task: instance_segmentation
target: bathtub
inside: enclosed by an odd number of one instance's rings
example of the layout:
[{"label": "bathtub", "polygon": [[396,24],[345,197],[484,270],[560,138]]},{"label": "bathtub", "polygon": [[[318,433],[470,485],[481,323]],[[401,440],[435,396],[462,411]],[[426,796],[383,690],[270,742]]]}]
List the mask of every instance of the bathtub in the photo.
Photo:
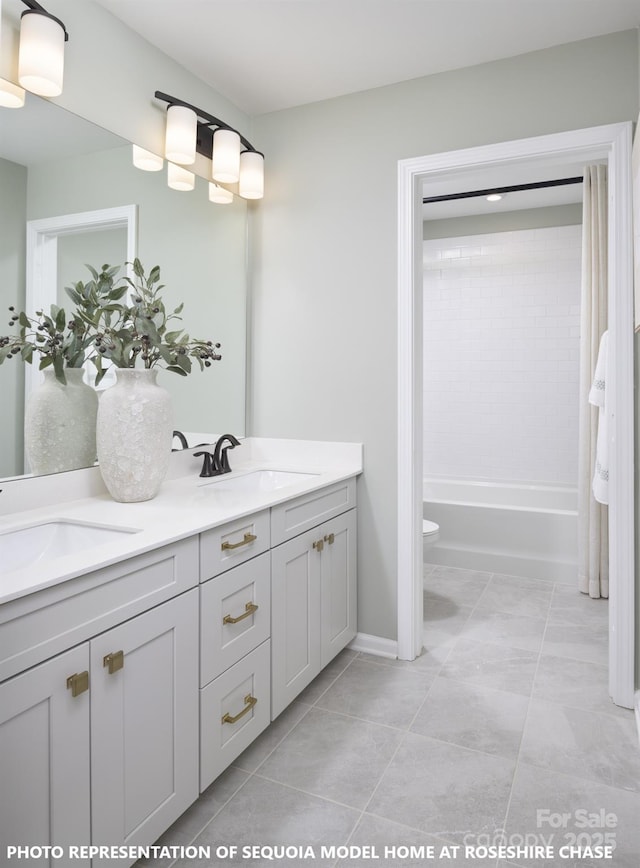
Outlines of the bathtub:
[{"label": "bathtub", "polygon": [[438,542],[425,552],[425,562],[568,583],[576,582],[577,575],[577,488],[551,484],[505,483],[471,480],[432,478],[423,480],[423,517],[440,524],[440,536]]}]

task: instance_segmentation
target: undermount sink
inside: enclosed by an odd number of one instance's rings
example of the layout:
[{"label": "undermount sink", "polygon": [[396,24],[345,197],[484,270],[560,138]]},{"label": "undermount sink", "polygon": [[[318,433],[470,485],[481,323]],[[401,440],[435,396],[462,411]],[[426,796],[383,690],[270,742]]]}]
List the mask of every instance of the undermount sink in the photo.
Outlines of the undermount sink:
[{"label": "undermount sink", "polygon": [[64,556],[112,541],[125,535],[136,532],[136,530],[109,527],[64,520],[53,520],[10,531],[0,532],[0,565],[4,573],[34,565],[40,561],[48,560]]},{"label": "undermount sink", "polygon": [[268,493],[317,476],[317,474],[300,472],[273,470],[257,470],[242,475],[213,479],[203,485],[209,486],[208,490],[215,491],[236,491],[246,493]]}]

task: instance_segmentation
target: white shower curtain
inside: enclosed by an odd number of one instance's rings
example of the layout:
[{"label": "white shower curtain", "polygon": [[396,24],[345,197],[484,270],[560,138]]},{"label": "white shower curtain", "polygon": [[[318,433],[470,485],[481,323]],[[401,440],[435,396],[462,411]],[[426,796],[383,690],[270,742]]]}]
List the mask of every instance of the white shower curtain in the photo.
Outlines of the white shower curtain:
[{"label": "white shower curtain", "polygon": [[579,477],[578,481],[579,503],[579,547],[578,558],[580,591],[594,598],[609,596],[608,550],[608,507],[597,502],[591,489],[595,466],[598,423],[598,408],[589,403],[588,396],[593,382],[601,336],[607,328],[607,189],[606,166],[586,166],[584,172],[580,366],[579,433]]}]

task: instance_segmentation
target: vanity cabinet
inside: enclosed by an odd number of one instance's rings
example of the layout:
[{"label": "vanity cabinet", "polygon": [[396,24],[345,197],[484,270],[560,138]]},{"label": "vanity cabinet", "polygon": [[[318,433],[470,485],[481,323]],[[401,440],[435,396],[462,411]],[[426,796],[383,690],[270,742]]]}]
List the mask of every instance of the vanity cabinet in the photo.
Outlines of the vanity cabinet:
[{"label": "vanity cabinet", "polygon": [[[92,844],[147,844],[156,840],[186,809],[198,796],[198,768],[197,755],[198,733],[198,589],[193,589],[93,639],[90,644],[91,668],[91,778]],[[93,859],[94,868],[104,862]]]},{"label": "vanity cabinet", "polygon": [[[81,682],[89,668],[89,644],[85,643],[0,684],[0,778],[3,795],[0,813],[0,840],[5,845],[53,844],[63,846],[90,843],[90,700],[88,690],[83,690]],[[67,684],[75,675],[77,682],[74,689]],[[89,860],[76,860],[79,866],[89,866]]]},{"label": "vanity cabinet", "polygon": [[[271,553],[272,601],[272,719],[278,716],[284,709],[356,635],[356,532],[355,481],[349,480],[326,490],[318,491],[272,510],[272,532],[290,538],[274,547]],[[317,519],[336,512],[335,517],[317,524]],[[310,529],[293,537],[294,530],[310,525]]]},{"label": "vanity cabinet", "polygon": [[[1,664],[9,666],[15,657],[37,660],[63,640],[63,631],[84,641],[0,683],[0,778],[5,796],[0,814],[0,840],[7,844],[75,845],[86,844],[147,844],[153,842],[198,797],[198,603],[197,538],[153,551],[69,582],[57,604],[43,609],[24,598],[4,605],[0,627]],[[125,620],[120,613],[128,613],[190,584],[192,588]],[[37,641],[34,624],[38,626],[50,607],[50,622]],[[122,622],[101,632],[95,628],[115,619]],[[74,858],[74,864],[90,864]]]},{"label": "vanity cabinet", "polygon": [[270,666],[271,596],[269,542],[270,514],[267,510],[201,534],[200,646],[200,790],[204,790],[270,723]]}]

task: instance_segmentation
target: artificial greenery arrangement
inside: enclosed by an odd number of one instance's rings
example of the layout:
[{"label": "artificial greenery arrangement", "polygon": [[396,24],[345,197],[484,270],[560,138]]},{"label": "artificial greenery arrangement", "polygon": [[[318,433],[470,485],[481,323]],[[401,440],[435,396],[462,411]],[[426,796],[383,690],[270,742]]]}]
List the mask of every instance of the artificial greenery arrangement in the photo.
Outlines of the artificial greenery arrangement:
[{"label": "artificial greenery arrangement", "polygon": [[[168,330],[169,322],[181,319],[182,303],[168,315],[161,297],[160,270],[158,266],[153,267],[147,276],[140,261],[136,258],[132,264],[134,278],[125,277],[124,282],[116,283],[119,267],[103,265],[100,272],[88,265],[92,279],[85,283],[79,282],[64,289],[76,307],[69,316],[63,307],[51,305],[49,314],[38,310],[33,318],[10,307],[10,327],[20,326],[16,334],[0,337],[0,365],[5,359],[19,356],[30,365],[35,355],[40,357],[39,368],[53,367],[57,380],[65,384],[65,367],[80,368],[89,357],[97,369],[96,386],[106,373],[105,358],[118,368],[135,368],[139,358],[144,368],[163,367],[185,377],[192,369],[191,358],[196,359],[202,369],[221,358],[219,343],[192,339],[182,329]],[[130,288],[131,292],[130,304],[125,297]]]},{"label": "artificial greenery arrangement", "polygon": [[[102,361],[108,358],[117,368],[135,368],[139,358],[146,369],[159,366],[185,377],[192,369],[191,358],[196,359],[202,369],[211,366],[212,361],[220,360],[220,344],[191,338],[183,329],[169,330],[169,323],[180,319],[183,303],[168,314],[160,294],[165,285],[159,283],[161,270],[155,265],[147,276],[140,261],[137,257],[132,264],[134,278],[124,277],[125,284],[113,285],[119,269],[104,266],[100,275],[88,265],[94,279],[87,284],[78,283],[65,289],[76,306],[78,315],[88,327],[93,337],[96,355],[91,358],[97,368],[96,385],[100,382],[106,371]],[[131,286],[131,301],[121,300]],[[101,287],[100,295],[94,297],[94,286]]]}]

